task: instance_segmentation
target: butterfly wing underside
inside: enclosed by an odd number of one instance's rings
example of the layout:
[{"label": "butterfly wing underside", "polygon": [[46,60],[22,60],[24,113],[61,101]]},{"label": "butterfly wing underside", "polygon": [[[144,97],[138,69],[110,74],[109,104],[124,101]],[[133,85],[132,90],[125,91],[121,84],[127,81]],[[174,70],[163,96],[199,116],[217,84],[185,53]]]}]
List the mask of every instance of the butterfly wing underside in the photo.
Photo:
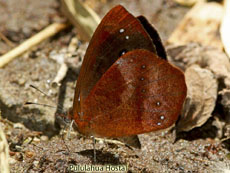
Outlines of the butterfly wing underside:
[{"label": "butterfly wing underside", "polygon": [[82,133],[88,134],[101,137],[114,137],[129,136],[166,128],[172,125],[177,119],[183,104],[186,94],[186,87],[184,75],[181,71],[164,60],[160,59],[157,55],[147,50],[138,49],[129,52],[121,57],[110,67],[93,88],[83,104],[82,110],[83,116],[83,121],[85,120],[89,122],[88,129],[83,127],[86,131],[83,130]]},{"label": "butterfly wing underside", "polygon": [[[118,5],[111,10],[103,19],[96,30],[90,42],[81,68],[76,87],[75,92],[73,108],[74,119],[78,118],[78,114],[80,111],[81,105],[89,94],[91,90],[97,82],[101,77],[109,68],[123,53],[137,49],[145,49],[150,51],[156,53],[156,50],[153,39],[153,35],[158,35],[155,30],[150,30],[150,25],[143,18],[139,17],[138,19],[131,14],[122,6]],[[156,37],[157,43],[161,44],[159,36]],[[146,30],[146,27],[152,33],[154,34],[149,34]]]}]

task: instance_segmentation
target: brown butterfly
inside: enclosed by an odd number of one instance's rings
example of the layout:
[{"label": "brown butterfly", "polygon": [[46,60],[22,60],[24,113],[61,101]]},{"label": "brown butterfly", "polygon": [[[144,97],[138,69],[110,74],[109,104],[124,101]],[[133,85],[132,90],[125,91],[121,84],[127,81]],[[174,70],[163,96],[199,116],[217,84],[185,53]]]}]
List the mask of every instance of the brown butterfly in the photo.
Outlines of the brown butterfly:
[{"label": "brown butterfly", "polygon": [[170,127],[178,119],[187,91],[183,72],[166,61],[166,53],[157,32],[148,22],[143,16],[135,17],[131,14],[122,6],[118,5],[109,11],[98,26],[90,42],[84,58],[83,62],[77,82],[72,110],[69,113],[69,117],[74,120],[78,131],[82,134],[87,136],[104,137],[124,137],[136,140],[136,135],[139,134],[164,129]]}]

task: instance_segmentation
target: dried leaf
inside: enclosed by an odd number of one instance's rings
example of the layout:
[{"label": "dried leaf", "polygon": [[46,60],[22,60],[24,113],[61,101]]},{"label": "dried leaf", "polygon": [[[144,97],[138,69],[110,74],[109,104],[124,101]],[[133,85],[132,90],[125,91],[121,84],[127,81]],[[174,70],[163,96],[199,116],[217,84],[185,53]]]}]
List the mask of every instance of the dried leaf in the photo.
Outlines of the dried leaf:
[{"label": "dried leaf", "polygon": [[225,0],[224,7],[225,5],[225,10],[221,25],[220,32],[223,45],[226,52],[229,57],[230,57],[230,31],[229,33],[230,29],[230,2],[229,0]]},{"label": "dried leaf", "polygon": [[78,0],[62,0],[62,10],[63,12],[73,25],[76,27],[80,37],[85,41],[89,41],[100,21],[100,19],[98,15],[90,8],[85,5],[84,5]]},{"label": "dried leaf", "polygon": [[[229,59],[224,52],[221,51],[215,48],[207,47],[203,47],[197,44],[193,43],[194,44],[189,44],[184,46],[174,47],[168,48],[168,51],[169,59],[171,62],[185,70],[186,69],[188,70],[189,67],[194,65],[195,64],[199,65],[201,67],[210,71],[218,81],[218,95],[222,96],[220,98],[219,96],[218,104],[222,104],[224,111],[224,116],[222,113],[222,119],[223,117],[225,122],[230,123],[230,104],[229,99],[230,101],[230,64]],[[220,133],[224,129],[219,129]]]},{"label": "dried leaf", "polygon": [[[219,81],[223,81],[223,85],[230,88],[230,65],[229,58],[221,51],[215,48],[208,47],[204,47],[194,43],[184,46],[174,47],[168,48],[168,53],[170,61],[184,70],[193,64],[198,64],[200,67],[208,69],[213,73],[218,80]],[[219,87],[222,88],[224,87]]]},{"label": "dried leaf", "polygon": [[202,125],[212,116],[211,114],[214,109],[216,100],[217,98],[217,90],[218,86],[216,78],[214,76],[210,70],[204,69],[200,67],[197,65],[193,65],[189,67],[188,67],[185,72],[186,83],[188,88],[187,93],[187,97],[183,108],[181,117],[177,125],[177,130],[180,131],[188,131],[196,127],[200,127]]},{"label": "dried leaf", "polygon": [[220,4],[213,2],[209,3],[205,3],[201,2],[195,5],[186,15],[178,26],[175,30],[171,35],[168,41],[171,44],[179,45],[183,45],[188,43],[195,42],[199,43],[203,45],[207,45],[211,46],[216,47],[221,50],[223,49],[223,46],[221,41],[218,35],[219,30],[219,26],[221,22],[223,14],[223,8]]}]

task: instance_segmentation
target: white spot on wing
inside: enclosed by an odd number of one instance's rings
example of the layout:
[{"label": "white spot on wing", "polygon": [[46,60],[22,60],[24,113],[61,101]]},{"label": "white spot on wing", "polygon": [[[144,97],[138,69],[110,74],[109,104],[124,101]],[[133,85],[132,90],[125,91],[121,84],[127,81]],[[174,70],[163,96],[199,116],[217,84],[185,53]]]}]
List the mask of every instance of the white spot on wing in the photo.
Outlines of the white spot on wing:
[{"label": "white spot on wing", "polygon": [[121,33],[123,33],[125,30],[123,28],[118,31]]}]

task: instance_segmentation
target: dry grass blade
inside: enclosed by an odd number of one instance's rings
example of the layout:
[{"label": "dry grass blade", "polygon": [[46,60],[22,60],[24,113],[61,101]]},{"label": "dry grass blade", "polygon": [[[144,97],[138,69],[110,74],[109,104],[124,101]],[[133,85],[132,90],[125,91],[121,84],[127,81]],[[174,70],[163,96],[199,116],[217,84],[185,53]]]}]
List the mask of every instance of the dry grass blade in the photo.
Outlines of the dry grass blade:
[{"label": "dry grass blade", "polygon": [[13,47],[14,47],[14,43],[9,40],[4,34],[0,32],[0,38],[8,44],[8,46]]},{"label": "dry grass blade", "polygon": [[78,0],[62,0],[62,10],[63,12],[73,25],[76,27],[80,37],[81,37],[81,39],[85,41],[89,41],[94,32],[100,21],[100,19],[98,15],[90,8],[84,5]]},{"label": "dry grass blade", "polygon": [[11,61],[17,57],[30,49],[34,46],[38,44],[44,40],[54,35],[64,29],[68,27],[69,26],[68,24],[60,23],[53,23],[40,32],[28,39],[18,46],[2,56],[0,56],[0,68],[1,68]]},{"label": "dry grass blade", "polygon": [[225,12],[223,17],[221,26],[220,31],[222,42],[225,50],[228,56],[230,57],[230,31],[229,33],[230,29],[230,2],[229,0],[225,0],[224,7],[225,5]]},{"label": "dry grass blade", "polygon": [[[180,4],[181,5],[190,7],[191,6],[195,5],[196,3],[202,1],[200,0],[173,0],[176,2]],[[201,0],[204,1],[206,0]]]},{"label": "dry grass blade", "polygon": [[[9,170],[9,152],[7,140],[6,141],[5,135],[0,125],[0,172],[3,173],[7,173],[11,172]],[[0,117],[1,115],[1,109],[0,111]]]}]

